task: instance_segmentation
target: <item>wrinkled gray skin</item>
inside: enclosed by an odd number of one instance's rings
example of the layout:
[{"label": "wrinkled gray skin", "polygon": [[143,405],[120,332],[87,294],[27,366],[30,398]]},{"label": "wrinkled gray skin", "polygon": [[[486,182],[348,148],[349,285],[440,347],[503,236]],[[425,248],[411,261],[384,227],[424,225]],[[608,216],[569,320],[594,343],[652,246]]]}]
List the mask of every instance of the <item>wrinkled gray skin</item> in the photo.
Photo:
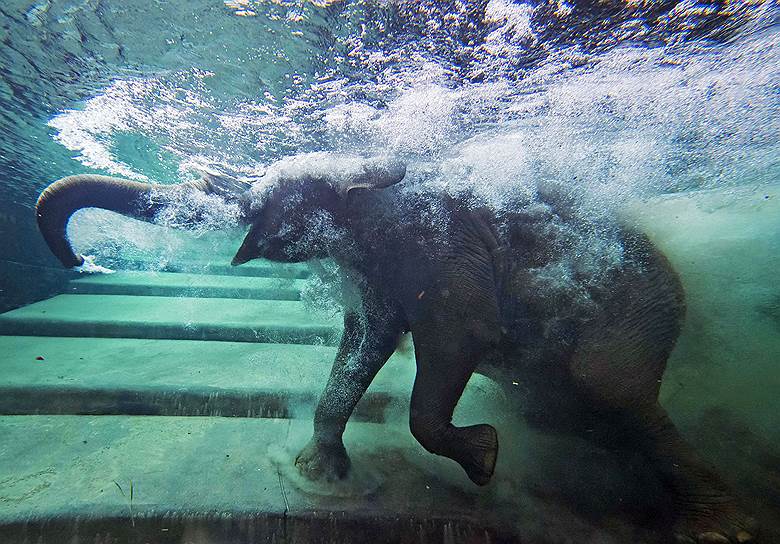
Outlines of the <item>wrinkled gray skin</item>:
[{"label": "wrinkled gray skin", "polygon": [[411,400],[410,431],[427,451],[455,460],[477,486],[490,482],[499,449],[496,430],[487,423],[460,428],[451,423],[453,411],[473,371],[486,374],[515,394],[514,379],[528,386],[523,406],[528,423],[542,428],[577,433],[608,447],[641,454],[655,470],[675,502],[676,520],[674,533],[679,542],[751,542],[755,524],[738,507],[719,477],[690,449],[658,402],[661,377],[679,332],[684,313],[683,289],[669,263],[642,234],[616,226],[624,249],[623,265],[610,272],[606,282],[588,293],[596,304],[586,310],[571,310],[572,301],[550,299],[528,287],[530,271],[556,259],[561,250],[546,240],[548,221],[570,222],[568,204],[552,195],[539,197],[548,204],[545,213],[529,214],[522,211],[498,214],[435,191],[404,191],[402,167],[375,165],[346,176],[318,175],[315,167],[298,171],[281,169],[267,185],[240,195],[250,230],[232,262],[236,266],[258,257],[286,263],[331,257],[361,292],[360,307],[345,310],[344,331],[331,374],[315,413],[313,437],[294,462],[302,473],[312,479],[337,480],[346,476],[351,464],[341,438],[350,415],[378,371],[395,350],[403,332],[412,332],[417,369]]}]

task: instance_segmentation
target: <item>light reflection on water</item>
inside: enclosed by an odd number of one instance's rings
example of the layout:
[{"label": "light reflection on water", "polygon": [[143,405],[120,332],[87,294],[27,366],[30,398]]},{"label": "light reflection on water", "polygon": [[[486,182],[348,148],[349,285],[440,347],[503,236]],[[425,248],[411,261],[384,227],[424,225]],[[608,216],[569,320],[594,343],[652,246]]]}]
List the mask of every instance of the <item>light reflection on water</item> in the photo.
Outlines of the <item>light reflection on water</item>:
[{"label": "light reflection on water", "polygon": [[[684,2],[665,10],[645,3],[516,3],[500,0],[470,4],[430,2],[382,3],[217,2],[205,0],[151,7],[129,3],[95,10],[69,2],[40,3],[9,22],[7,34],[29,33],[24,49],[6,51],[3,78],[10,85],[25,84],[45,100],[31,109],[50,119],[54,138],[87,166],[130,177],[170,182],[197,165],[215,164],[234,172],[251,172],[285,155],[315,150],[372,152],[386,150],[425,162],[451,157],[467,139],[509,134],[516,140],[507,151],[531,174],[631,186],[633,190],[662,191],[772,181],[777,158],[777,35],[772,25],[777,15],[769,1],[716,8]],[[501,182],[503,174],[480,183]]]}]

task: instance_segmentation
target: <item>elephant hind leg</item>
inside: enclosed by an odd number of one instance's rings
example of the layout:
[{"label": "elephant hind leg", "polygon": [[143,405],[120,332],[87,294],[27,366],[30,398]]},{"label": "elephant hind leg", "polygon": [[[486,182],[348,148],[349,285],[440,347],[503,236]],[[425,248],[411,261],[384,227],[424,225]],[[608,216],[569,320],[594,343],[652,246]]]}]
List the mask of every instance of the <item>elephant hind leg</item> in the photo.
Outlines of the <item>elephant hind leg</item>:
[{"label": "elephant hind leg", "polygon": [[[632,379],[637,376],[654,377],[653,373],[664,366],[649,360],[642,365],[640,359],[626,363],[625,368],[636,368],[631,376],[622,376],[617,372],[617,378],[626,380],[629,385],[622,387],[610,387],[610,380],[605,380],[601,369],[611,366],[602,361],[579,359],[574,366],[582,371],[576,377],[579,391],[592,413],[602,415],[600,424],[607,428],[589,435],[609,448],[636,452],[645,457],[671,497],[676,519],[674,527],[675,535],[679,542],[708,543],[738,543],[751,542],[755,533],[755,522],[740,507],[714,469],[701,459],[684,439],[657,400],[656,385],[649,384],[650,391],[642,391]],[[587,373],[588,368],[597,369]]]},{"label": "elephant hind leg", "polygon": [[498,437],[495,428],[487,424],[481,424],[463,427],[456,427],[450,424],[445,428],[435,428],[417,419],[413,419],[411,424],[412,432],[415,437],[426,450],[432,453],[450,458],[459,463],[471,481],[480,486],[486,485],[492,477],[495,467],[498,451]]},{"label": "elephant hind leg", "polygon": [[603,434],[596,433],[594,437],[607,439],[605,445],[638,452],[650,461],[650,465],[672,497],[676,517],[675,532],[679,542],[708,543],[724,543],[751,542],[755,532],[753,520],[743,512],[715,471],[689,446],[658,402],[658,393],[664,368],[679,331],[679,313],[670,299],[647,297],[640,304],[626,309],[610,321],[586,331],[570,363],[571,377],[579,394],[595,414],[603,413],[610,426]]},{"label": "elephant hind leg", "polygon": [[455,441],[468,445],[456,451],[454,458],[464,469],[471,480],[476,484],[481,486],[488,484],[494,472],[498,453],[498,437],[496,429],[487,423],[453,429]]},{"label": "elephant hind leg", "polygon": [[417,373],[412,394],[410,417],[410,430],[421,445],[429,452],[450,458],[459,463],[473,482],[478,485],[486,485],[493,475],[498,452],[498,437],[495,428],[487,424],[481,424],[457,428],[451,422],[454,409],[476,365],[477,357],[473,351],[471,356],[465,351],[431,349],[420,339],[416,338]]},{"label": "elephant hind leg", "polygon": [[753,542],[757,529],[755,520],[744,512],[713,468],[698,456],[681,435],[663,408],[657,404],[649,410],[633,418],[635,430],[626,436],[633,436],[671,494],[676,515],[674,530],[677,541],[703,543],[740,543]]}]

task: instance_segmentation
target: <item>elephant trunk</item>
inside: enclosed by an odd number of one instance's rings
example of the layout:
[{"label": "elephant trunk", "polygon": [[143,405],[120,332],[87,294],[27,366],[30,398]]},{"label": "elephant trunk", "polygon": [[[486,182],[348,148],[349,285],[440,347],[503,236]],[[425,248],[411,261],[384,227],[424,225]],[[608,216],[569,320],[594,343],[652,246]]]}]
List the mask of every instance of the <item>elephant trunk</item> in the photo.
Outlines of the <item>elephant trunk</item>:
[{"label": "elephant trunk", "polygon": [[39,228],[52,253],[68,268],[80,266],[84,263],[83,257],[75,253],[68,239],[66,229],[71,216],[77,211],[83,208],[94,207],[112,211],[141,220],[152,221],[160,209],[167,204],[166,198],[157,198],[171,191],[184,189],[205,190],[207,182],[203,180],[175,185],[156,185],[101,175],[76,175],[63,178],[49,185],[41,194],[36,205],[36,215]]}]

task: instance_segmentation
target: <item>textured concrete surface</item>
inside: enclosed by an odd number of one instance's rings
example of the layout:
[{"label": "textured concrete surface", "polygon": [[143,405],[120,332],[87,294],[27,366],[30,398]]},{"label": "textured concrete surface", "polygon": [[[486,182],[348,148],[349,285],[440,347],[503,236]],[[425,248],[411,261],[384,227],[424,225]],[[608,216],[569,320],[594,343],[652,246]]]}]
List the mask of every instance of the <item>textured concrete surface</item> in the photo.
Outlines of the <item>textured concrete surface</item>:
[{"label": "textured concrete surface", "polygon": [[211,259],[182,259],[159,261],[155,261],[142,257],[135,258],[123,257],[120,270],[153,271],[193,273],[219,275],[257,277],[274,277],[296,279],[308,278],[311,273],[309,267],[304,264],[283,264],[260,260],[251,261],[240,266],[233,266],[229,264],[232,256],[218,256]]},{"label": "textured concrete surface", "polygon": [[[601,453],[589,460],[594,474],[576,472],[584,467],[582,448],[573,459],[567,453],[555,454],[560,444],[549,440],[532,445],[534,462],[516,455],[534,435],[520,434],[497,421],[506,453],[500,457],[495,478],[486,488],[472,485],[455,462],[427,453],[412,437],[405,424],[348,423],[344,441],[353,463],[350,478],[339,483],[311,482],[300,477],[293,465],[295,456],[311,435],[310,420],[182,417],[3,416],[0,425],[0,541],[13,543],[104,542],[232,542],[446,542],[505,542],[611,544],[638,542],[657,544],[665,540],[630,525],[613,506],[583,514],[571,510],[560,495],[567,484],[536,488],[547,479],[545,458],[558,460],[559,480],[568,471],[572,493],[594,492],[593,505],[601,505],[600,493],[610,490],[629,500],[622,485],[602,482],[605,459]],[[495,422],[498,401],[471,389],[466,398],[466,407]],[[573,482],[584,478],[592,484],[585,490]],[[461,423],[470,416],[460,413]]]},{"label": "textured concrete surface", "polygon": [[281,300],[299,300],[304,281],[299,279],[285,279],[270,277],[233,276],[187,273],[127,271],[111,274],[91,275],[71,281],[68,292],[72,294],[109,294],[143,296],[219,298]]},{"label": "textured concrete surface", "polygon": [[192,339],[229,341],[331,344],[338,341],[340,322],[338,318],[323,319],[309,312],[301,302],[281,300],[257,300],[109,295],[60,295],[50,299],[0,315],[0,335],[34,335],[57,336]]},{"label": "textured concrete surface", "polygon": [[[188,536],[195,542],[214,542],[213,535],[233,523],[240,534],[241,520],[253,519],[253,537],[286,542],[358,542],[375,534],[383,541],[455,541],[455,534],[471,536],[466,541],[493,542],[510,533],[494,511],[475,511],[475,505],[488,499],[499,509],[507,506],[478,488],[460,490],[440,480],[422,478],[416,458],[428,456],[407,433],[386,425],[350,423],[345,439],[361,478],[336,486],[320,485],[316,492],[306,491],[287,468],[310,432],[310,424],[280,419],[128,417],[17,416],[0,418],[0,432],[5,438],[0,446],[0,536],[3,542],[70,541],[75,536],[93,542],[95,527],[101,527],[101,520],[112,520],[102,536],[140,536],[139,541],[169,541],[166,532],[196,531]],[[221,542],[250,542],[235,534]]]},{"label": "textured concrete surface", "polygon": [[[0,360],[0,414],[72,414],[195,415],[260,417],[312,417],[315,403],[327,379],[335,352],[331,347],[305,345],[110,338],[76,338],[17,336],[0,337],[0,352],[7,355]],[[384,421],[391,411],[397,411],[408,402],[415,365],[408,355],[396,354],[380,373],[357,409],[355,416],[358,420]]]}]

